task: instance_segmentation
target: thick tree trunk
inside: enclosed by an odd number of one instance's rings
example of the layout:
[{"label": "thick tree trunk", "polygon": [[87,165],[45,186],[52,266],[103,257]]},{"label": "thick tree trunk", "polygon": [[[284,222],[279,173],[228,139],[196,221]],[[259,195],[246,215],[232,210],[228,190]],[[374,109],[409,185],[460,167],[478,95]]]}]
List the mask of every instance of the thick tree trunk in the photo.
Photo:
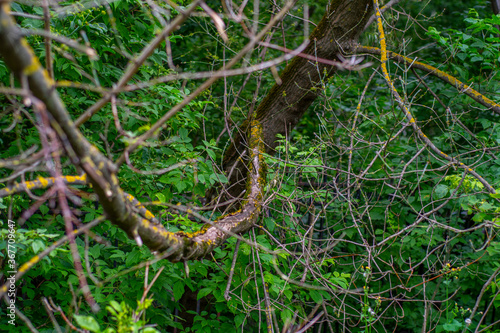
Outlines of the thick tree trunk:
[{"label": "thick tree trunk", "polygon": [[[299,121],[307,109],[318,96],[318,86],[322,80],[333,74],[335,68],[318,62],[314,62],[301,57],[296,57],[284,70],[280,76],[282,81],[281,85],[276,84],[256,109],[256,118],[262,123],[264,134],[264,140],[267,152],[271,154],[276,146],[276,137],[278,133],[284,135],[292,130]],[[333,0],[329,8],[320,22],[309,38],[310,42],[304,53],[323,59],[336,60],[339,53],[348,53],[352,49],[372,13],[373,0]],[[240,196],[245,188],[246,168],[240,157],[246,150],[245,140],[240,134],[246,132],[246,123],[244,123],[241,130],[234,139],[234,143],[227,151],[224,160],[224,168],[230,175],[230,186],[228,190],[229,198]]]}]

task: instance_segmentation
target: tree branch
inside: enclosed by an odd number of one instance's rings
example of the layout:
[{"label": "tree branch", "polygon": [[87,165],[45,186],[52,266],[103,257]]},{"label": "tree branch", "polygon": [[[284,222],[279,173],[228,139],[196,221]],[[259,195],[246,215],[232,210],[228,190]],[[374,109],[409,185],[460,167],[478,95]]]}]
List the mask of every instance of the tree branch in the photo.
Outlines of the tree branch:
[{"label": "tree branch", "polygon": [[[470,97],[475,101],[497,113],[500,114],[500,105],[472,88],[472,87],[463,83],[454,77],[430,65],[423,63],[411,58],[387,50],[387,58],[401,63],[405,63],[410,68],[417,68],[430,74],[455,87],[460,92],[465,94]],[[356,46],[356,53],[366,53],[380,56],[382,54],[382,50],[376,47],[362,46]]]},{"label": "tree branch", "polygon": [[[223,243],[230,235],[247,231],[257,221],[261,207],[263,189],[265,180],[264,149],[262,126],[258,121],[253,121],[249,135],[250,139],[249,154],[251,158],[249,165],[250,171],[247,184],[247,194],[242,208],[236,213],[224,216],[197,233],[169,232],[161,225],[154,223],[153,217],[146,219],[134,211],[132,199],[120,188],[116,173],[116,166],[86,140],[72,121],[55,88],[54,81],[49,77],[9,14],[10,10],[8,1],[0,0],[0,53],[9,67],[19,79],[26,78],[33,95],[45,104],[47,110],[54,119],[51,126],[58,128],[58,135],[63,137],[69,145],[66,149],[74,164],[86,171],[86,178],[92,185],[108,219],[124,231],[140,245],[145,244],[151,251],[160,252],[165,257],[173,261],[201,258]],[[17,190],[27,188],[27,184],[17,185]],[[44,181],[38,180],[38,185],[44,185]]]}]

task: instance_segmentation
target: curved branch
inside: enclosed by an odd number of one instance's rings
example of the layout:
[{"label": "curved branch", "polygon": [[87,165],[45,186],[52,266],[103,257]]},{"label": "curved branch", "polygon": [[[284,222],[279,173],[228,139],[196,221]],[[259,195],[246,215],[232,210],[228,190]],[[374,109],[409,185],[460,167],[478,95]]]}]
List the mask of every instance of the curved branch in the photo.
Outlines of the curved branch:
[{"label": "curved branch", "polygon": [[[497,113],[500,114],[500,105],[472,88],[472,87],[462,82],[456,78],[430,65],[423,63],[411,58],[386,50],[387,58],[398,62],[407,64],[411,68],[417,68],[430,74],[455,87],[456,89],[470,97],[475,101]],[[362,46],[358,46],[355,50],[356,53],[361,52],[381,56],[382,54],[382,50],[376,47]]]},{"label": "curved branch", "polygon": [[[496,192],[494,188],[478,173],[470,167],[461,162],[456,158],[448,155],[436,147],[432,141],[426,136],[418,125],[410,110],[405,103],[395,87],[387,69],[388,53],[386,46],[385,36],[383,26],[381,15],[378,3],[378,0],[373,0],[377,19],[377,24],[379,32],[380,45],[381,65],[383,76],[386,81],[389,88],[392,92],[396,100],[415,132],[422,141],[442,158],[459,166],[471,174],[486,187],[489,193],[495,194]],[[448,76],[461,83],[461,82],[446,74]]]},{"label": "curved branch", "polygon": [[[336,67],[331,65],[335,64],[342,60],[339,54],[351,51],[371,14],[373,5],[370,0],[338,0],[332,2],[332,6],[325,14],[309,38],[310,42],[301,57],[295,57],[280,75],[281,84],[275,84],[258,106],[255,112],[255,117],[262,122],[267,153],[272,153],[277,144],[276,139],[278,134],[284,135],[294,128],[309,107],[317,97],[326,78],[334,74]],[[223,164],[226,171],[234,170],[234,172],[228,172],[231,186],[228,188],[229,198],[238,198],[245,185],[244,180],[246,176],[245,164],[241,163],[241,154],[245,152],[244,145],[245,139],[244,135],[249,122],[245,121],[241,126],[243,130],[235,135],[234,140],[225,154]],[[334,62],[327,64],[323,63],[318,59],[327,59]],[[304,58],[305,54],[309,59]],[[251,114],[248,119],[252,119]]]},{"label": "curved branch", "polygon": [[[55,84],[42,66],[10,16],[9,2],[0,0],[0,54],[16,76],[29,83],[29,88],[35,97],[45,104],[47,110],[54,119],[51,125],[58,129],[58,133],[68,144],[66,149],[73,163],[85,171],[87,180],[91,183],[102,205],[107,218],[125,232],[140,245],[145,244],[151,251],[162,252],[164,257],[176,261],[200,258],[208,254],[233,234],[248,231],[257,220],[261,207],[263,188],[265,180],[264,149],[262,126],[259,122],[253,120],[249,136],[249,154],[251,158],[249,165],[249,176],[247,180],[247,194],[242,208],[237,212],[223,217],[196,233],[169,232],[161,225],[154,223],[153,218],[145,219],[134,208],[133,197],[127,194],[120,188],[116,173],[116,166],[85,139],[71,119],[55,88]],[[41,179],[30,185],[45,185]],[[18,191],[27,188],[25,184],[18,186]]]}]

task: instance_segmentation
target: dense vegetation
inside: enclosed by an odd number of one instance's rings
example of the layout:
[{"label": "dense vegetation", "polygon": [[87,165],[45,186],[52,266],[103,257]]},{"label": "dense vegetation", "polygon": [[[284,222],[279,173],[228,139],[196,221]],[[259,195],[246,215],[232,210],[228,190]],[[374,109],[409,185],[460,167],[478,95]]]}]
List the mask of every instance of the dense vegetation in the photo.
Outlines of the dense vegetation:
[{"label": "dense vegetation", "polygon": [[[247,232],[233,236],[200,260],[167,260],[165,253],[155,253],[112,219],[96,186],[83,181],[43,183],[51,177],[89,173],[77,163],[62,126],[32,94],[33,85],[0,60],[0,218],[2,224],[0,248],[1,285],[8,283],[9,271],[24,271],[15,286],[16,327],[8,323],[8,307],[0,307],[0,330],[12,332],[88,331],[93,332],[387,332],[500,332],[500,215],[500,105],[500,18],[487,0],[425,2],[408,0],[380,3],[387,50],[409,57],[411,61],[387,60],[388,76],[383,73],[380,28],[375,19],[359,37],[359,45],[381,48],[353,50],[334,59],[308,59],[311,63],[335,60],[336,73],[323,69],[311,89],[317,97],[292,130],[276,138],[276,147],[262,154],[267,169],[257,224]],[[249,51],[243,49],[290,3],[286,1],[198,1],[192,13],[163,39],[127,82],[118,83],[156,36],[190,9],[191,1],[135,0],[99,1],[22,1],[11,1],[11,13],[37,57],[53,79],[67,111],[83,135],[104,156],[120,165],[116,172],[120,188],[135,198],[132,204],[146,207],[166,230],[188,238],[228,212],[233,213],[247,201],[231,197],[232,171],[225,163],[240,137],[251,146],[249,126],[261,101],[286,77],[277,75],[293,60],[279,58],[301,47],[327,10],[347,1],[296,1]],[[187,104],[139,144],[138,140],[179,103]],[[38,178],[37,185],[11,195],[5,190]],[[9,267],[8,239],[15,239],[15,269]],[[467,86],[444,82],[435,69],[447,73]],[[237,57],[241,59],[224,75],[216,72]],[[106,102],[89,117],[84,115],[108,95]],[[219,76],[219,80],[197,92],[202,83]],[[431,65],[434,70],[421,70],[415,62]],[[24,270],[19,267],[31,261],[37,264]],[[1,290],[5,305],[11,296]],[[15,221],[13,237],[8,220]],[[472,88],[481,97],[472,99]],[[265,61],[279,59],[271,67]]]}]

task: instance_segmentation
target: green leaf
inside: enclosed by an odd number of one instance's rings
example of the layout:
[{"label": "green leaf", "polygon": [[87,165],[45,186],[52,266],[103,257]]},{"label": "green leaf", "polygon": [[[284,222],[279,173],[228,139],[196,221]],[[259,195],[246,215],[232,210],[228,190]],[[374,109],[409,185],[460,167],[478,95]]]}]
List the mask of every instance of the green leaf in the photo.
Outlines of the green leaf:
[{"label": "green leaf", "polygon": [[228,181],[227,177],[225,175],[221,174],[217,174],[218,177],[220,182],[223,183],[227,183]]},{"label": "green leaf", "polygon": [[268,231],[272,233],[275,229],[276,223],[274,219],[270,217],[264,217],[264,222],[266,227]]},{"label": "green leaf", "polygon": [[17,12],[23,13],[25,11],[23,11],[21,6],[19,4],[15,3],[10,3],[12,11]]},{"label": "green leaf", "polygon": [[201,264],[196,267],[196,272],[202,276],[206,277],[208,273],[208,271],[204,264],[199,263]]},{"label": "green leaf", "polygon": [[484,203],[479,207],[480,211],[486,211],[491,210],[494,206],[493,207],[490,203],[486,202]]},{"label": "green leaf", "polygon": [[483,221],[483,220],[487,214],[482,212],[480,213],[475,214],[473,218],[471,219],[475,222],[479,222],[478,223]]},{"label": "green leaf", "polygon": [[283,309],[285,310],[281,311],[281,318],[283,322],[285,322],[289,321],[292,317],[293,312],[292,311],[288,309]]},{"label": "green leaf", "polygon": [[492,126],[492,122],[487,119],[483,118],[479,119],[476,121],[482,124],[480,125],[482,125],[484,129],[486,129]]},{"label": "green leaf", "polygon": [[100,332],[100,328],[98,323],[97,322],[93,317],[89,316],[83,316],[74,314],[73,316],[80,327],[84,329],[88,330],[92,332]]},{"label": "green leaf", "polygon": [[266,253],[259,253],[260,258],[265,262],[271,262],[273,259],[274,258],[273,255]]},{"label": "green leaf", "polygon": [[242,243],[240,247],[241,252],[245,255],[248,256],[250,254],[251,250],[250,246],[248,244],[244,243]]},{"label": "green leaf", "polygon": [[485,42],[479,39],[477,39],[473,42],[475,43],[470,44],[471,47],[476,47],[481,49],[485,48],[486,44],[484,43]]},{"label": "green leaf", "polygon": [[159,201],[163,203],[166,202],[166,199],[164,194],[160,193],[156,193],[155,195],[158,199]]},{"label": "green leaf", "polygon": [[464,33],[462,35],[463,41],[467,41],[468,39],[472,38],[472,36]]},{"label": "green leaf", "polygon": [[182,181],[180,181],[175,184],[175,185],[178,191],[181,192],[187,187],[186,183]]},{"label": "green leaf", "polygon": [[185,285],[183,281],[178,281],[174,284],[173,289],[174,299],[177,301],[181,298],[184,293],[185,287]]},{"label": "green leaf", "polygon": [[449,189],[446,185],[442,184],[438,184],[434,189],[434,195],[436,199],[440,199],[444,197],[448,194],[449,190]]},{"label": "green leaf", "polygon": [[203,297],[204,297],[209,294],[213,291],[213,289],[209,287],[207,287],[202,289],[198,292],[197,297],[198,300],[202,298]]},{"label": "green leaf", "polygon": [[216,159],[216,155],[214,151],[210,149],[206,149],[206,150],[208,154],[212,159]]},{"label": "green leaf", "polygon": [[316,290],[312,289],[314,290],[310,290],[310,292],[309,292],[311,297],[317,304],[321,304],[323,302],[323,298],[320,292]]},{"label": "green leaf", "polygon": [[89,212],[86,214],[85,215],[84,221],[87,222],[94,220],[95,216],[95,214],[91,212]]},{"label": "green leaf", "polygon": [[113,300],[114,301],[110,301],[110,306],[118,312],[122,312],[123,310],[120,304],[120,303],[117,302]]},{"label": "green leaf", "polygon": [[458,320],[454,319],[453,320],[451,323],[444,324],[443,327],[444,330],[450,332],[455,332],[459,330],[463,325]]},{"label": "green leaf", "polygon": [[131,267],[132,266],[140,261],[141,254],[139,250],[135,249],[127,254],[126,258],[125,263],[127,267]]},{"label": "green leaf", "polygon": [[107,328],[103,331],[101,332],[105,333],[116,333],[116,330],[113,328]]},{"label": "green leaf", "polygon": [[235,328],[236,327],[241,327],[246,317],[246,315],[244,314],[239,314],[234,317]]},{"label": "green leaf", "polygon": [[45,205],[41,205],[39,209],[41,210],[39,211],[43,214],[41,215],[45,215],[49,212],[49,208]]},{"label": "green leaf", "polygon": [[184,128],[180,128],[179,130],[179,134],[180,138],[184,140],[185,139],[186,139],[188,134],[188,130]]},{"label": "green leaf", "polygon": [[497,193],[494,194],[490,193],[490,196],[493,198],[500,198],[500,190],[496,190]]},{"label": "green leaf", "polygon": [[143,329],[142,328],[141,333],[160,333],[159,331],[152,327],[147,327]]},{"label": "green leaf", "polygon": [[35,254],[39,253],[39,252],[44,250],[45,249],[45,245],[43,241],[39,240],[34,240],[31,246]]}]

